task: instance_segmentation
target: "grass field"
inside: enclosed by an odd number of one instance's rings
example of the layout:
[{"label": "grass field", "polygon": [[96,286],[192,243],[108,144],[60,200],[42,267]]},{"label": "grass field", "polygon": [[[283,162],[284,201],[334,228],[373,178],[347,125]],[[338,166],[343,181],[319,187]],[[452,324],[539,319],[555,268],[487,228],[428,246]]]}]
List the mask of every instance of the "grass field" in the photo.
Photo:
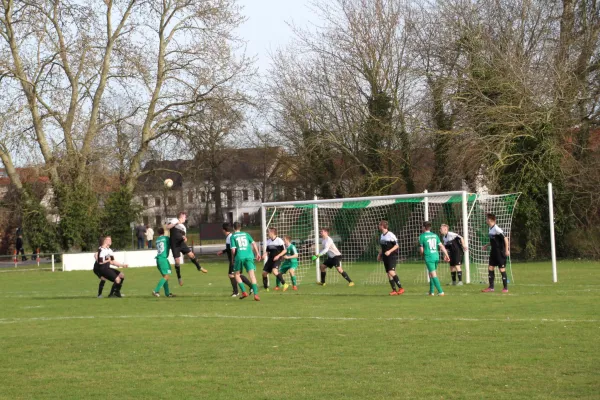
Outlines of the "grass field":
[{"label": "grass field", "polygon": [[[224,262],[208,263],[209,275],[200,275],[189,263],[182,268],[186,286],[172,289],[179,297],[171,299],[149,296],[160,276],[154,268],[127,269],[123,299],[95,299],[97,281],[91,272],[6,272],[0,274],[0,399],[104,399],[108,398],[175,399],[409,399],[424,398],[447,399],[598,399],[600,391],[600,315],[599,310],[600,286],[599,264],[590,262],[559,262],[559,284],[552,284],[549,263],[515,264],[515,281],[507,295],[479,293],[482,284],[447,288],[447,297],[426,297],[427,284],[414,284],[416,271],[399,269],[407,292],[401,297],[389,297],[389,286],[301,285],[298,293],[261,292],[261,302],[231,298]],[[358,265],[351,272],[356,281],[360,281],[361,269]]]}]

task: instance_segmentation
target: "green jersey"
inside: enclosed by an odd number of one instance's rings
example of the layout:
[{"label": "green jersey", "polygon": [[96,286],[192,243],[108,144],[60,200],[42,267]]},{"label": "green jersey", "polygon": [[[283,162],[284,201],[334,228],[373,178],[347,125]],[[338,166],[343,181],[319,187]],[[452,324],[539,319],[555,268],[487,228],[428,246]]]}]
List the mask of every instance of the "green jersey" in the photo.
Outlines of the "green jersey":
[{"label": "green jersey", "polygon": [[[287,247],[286,252],[286,256],[290,256],[299,254],[294,244],[289,244],[291,245]],[[298,258],[293,258],[285,260],[285,261],[290,263],[292,268],[298,266]]]},{"label": "green jersey", "polygon": [[421,234],[419,238],[419,245],[423,248],[425,260],[428,261],[439,261],[439,246],[441,242],[437,234],[428,231]]},{"label": "green jersey", "polygon": [[235,249],[235,258],[238,259],[254,258],[254,254],[251,245],[254,241],[251,236],[247,233],[243,232],[236,232],[232,234],[230,241],[231,243],[231,250]]},{"label": "green jersey", "polygon": [[169,254],[170,248],[170,238],[164,235],[157,238],[156,241],[157,254],[156,258],[159,259],[167,259]]}]

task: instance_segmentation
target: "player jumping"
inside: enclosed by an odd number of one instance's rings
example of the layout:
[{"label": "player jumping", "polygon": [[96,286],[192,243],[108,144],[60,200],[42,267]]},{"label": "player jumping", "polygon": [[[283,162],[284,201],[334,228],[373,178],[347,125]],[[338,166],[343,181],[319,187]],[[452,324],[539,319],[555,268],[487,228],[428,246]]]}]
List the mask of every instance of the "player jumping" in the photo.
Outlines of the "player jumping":
[{"label": "player jumping", "polygon": [[[226,237],[225,242],[225,249],[217,252],[217,255],[227,254],[229,265],[228,275],[233,291],[231,297],[237,297],[239,294],[238,286],[235,278],[234,269],[234,261],[232,256],[231,247],[231,238],[232,234],[230,224],[228,223],[223,223],[222,228],[223,232]],[[251,283],[245,275],[240,274],[243,283],[251,287]]]},{"label": "player jumping", "polygon": [[493,214],[487,214],[486,221],[489,227],[489,233],[490,243],[482,247],[485,251],[490,245],[491,247],[488,269],[489,287],[481,291],[484,292],[494,292],[495,268],[497,266],[502,276],[503,288],[502,293],[508,293],[508,283],[506,271],[506,262],[509,255],[509,243],[508,239],[504,234],[501,228],[496,225],[496,216]]},{"label": "player jumping", "polygon": [[335,267],[338,272],[349,282],[348,286],[354,286],[355,284],[344,270],[341,265],[342,254],[337,248],[329,234],[329,228],[323,228],[319,231],[322,238],[322,246],[323,250],[318,254],[312,256],[312,260],[314,261],[327,253],[328,258],[320,265],[321,277],[321,281],[316,284],[324,286],[326,285],[326,280],[327,268],[331,268]]},{"label": "player jumping", "polygon": [[430,286],[429,295],[434,296],[435,292],[434,288],[437,289],[439,297],[445,295],[440,284],[439,279],[436,272],[439,260],[439,253],[438,248],[443,252],[445,261],[450,261],[445,247],[441,242],[438,235],[431,232],[431,223],[426,220],[423,224],[423,233],[419,236],[420,252],[424,257],[426,266],[429,273],[430,281]]},{"label": "player jumping", "polygon": [[252,289],[254,292],[254,300],[260,301],[258,294],[258,289],[255,272],[256,268],[254,261],[260,261],[261,258],[259,250],[256,244],[250,235],[244,232],[241,232],[241,223],[235,222],[233,226],[234,230],[235,231],[231,237],[231,249],[235,264],[233,269],[236,280],[242,292],[240,299],[248,297],[245,286],[241,278],[241,274],[245,268],[249,276],[252,283]]},{"label": "player jumping", "polygon": [[394,296],[403,294],[404,290],[401,285],[398,275],[396,273],[396,267],[398,260],[398,253],[399,247],[397,237],[388,229],[389,225],[387,221],[384,220],[379,223],[379,229],[381,233],[380,240],[381,249],[376,260],[382,261],[392,289],[390,295]]},{"label": "player jumping", "polygon": [[178,217],[170,220],[166,227],[166,229],[170,230],[170,236],[171,248],[175,262],[175,268],[178,279],[179,285],[183,287],[183,281],[181,275],[180,266],[183,259],[183,255],[187,255],[192,263],[193,263],[200,272],[205,273],[209,272],[199,264],[192,250],[187,245],[187,236],[186,238],[187,229],[184,224],[186,222],[187,216],[185,212],[179,212]]},{"label": "player jumping", "polygon": [[[264,290],[269,291],[268,278],[268,274],[271,273],[276,277],[277,283],[282,282],[284,291],[290,286],[285,281],[283,275],[280,274],[279,269],[282,258],[286,253],[286,248],[282,239],[277,236],[277,228],[268,228],[268,238],[266,243],[267,253],[263,255],[263,260],[266,260],[262,274]],[[279,290],[279,285],[277,284],[274,290]]]},{"label": "player jumping", "polygon": [[[467,250],[463,238],[459,235],[453,232],[449,231],[449,226],[446,224],[442,224],[440,228],[440,232],[443,236],[443,243],[449,255],[450,261],[449,263],[451,272],[452,281],[452,285],[463,286],[461,264],[464,252]],[[456,281],[458,276],[458,282]]]}]

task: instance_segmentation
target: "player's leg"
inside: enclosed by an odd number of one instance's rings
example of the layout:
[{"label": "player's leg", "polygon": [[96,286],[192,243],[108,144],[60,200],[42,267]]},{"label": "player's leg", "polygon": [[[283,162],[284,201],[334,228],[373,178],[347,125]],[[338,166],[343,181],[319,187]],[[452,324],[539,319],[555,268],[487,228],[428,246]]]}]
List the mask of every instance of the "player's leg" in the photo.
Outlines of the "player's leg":
[{"label": "player's leg", "polygon": [[[155,289],[152,293],[155,297],[159,297],[160,290],[164,287],[165,283],[167,283],[169,276],[171,272],[169,261],[166,259],[157,259],[157,268],[161,274],[161,278],[158,283]],[[168,289],[165,289],[165,295],[169,296],[168,295]]]},{"label": "player's leg", "polygon": [[462,281],[462,273],[461,266],[460,262],[455,265],[455,267],[457,276],[458,280],[458,281],[457,285],[461,286],[463,284]]},{"label": "player's leg", "polygon": [[444,294],[443,290],[439,281],[439,279],[437,276],[437,266],[438,262],[436,261],[426,261],[426,265],[429,272],[430,280],[430,293],[434,293],[433,292],[432,284],[438,292],[438,295],[443,296]]},{"label": "player's leg", "polygon": [[321,279],[319,283],[318,281],[318,284],[324,286],[326,283],[327,265],[324,263],[320,265],[320,277]]},{"label": "player's leg", "polygon": [[262,274],[263,288],[267,291],[269,291],[269,281],[268,276],[272,271],[272,267],[273,269],[272,263],[270,259],[267,259],[266,263],[264,264]]},{"label": "player's leg", "polygon": [[354,283],[349,276],[343,269],[341,265],[342,264],[340,264],[336,266],[336,270],[342,275],[347,282],[349,282],[349,286],[354,286]]},{"label": "player's leg", "polygon": [[102,277],[101,276],[98,288],[98,292],[97,297],[100,298],[102,297],[103,288],[104,288],[106,281],[106,279]]},{"label": "player's leg", "polygon": [[488,278],[489,284],[488,288],[482,290],[482,292],[493,292],[494,290],[495,270],[495,265],[490,265],[494,262],[490,262],[490,264],[488,267]]},{"label": "player's leg", "polygon": [[292,289],[296,291],[298,290],[297,283],[296,271],[296,267],[290,267],[289,272],[292,282]]},{"label": "player's leg", "polygon": [[503,293],[507,293],[508,291],[508,282],[506,270],[505,265],[503,265],[499,267],[500,274],[501,273],[503,285],[503,289],[502,291]]},{"label": "player's leg", "polygon": [[450,267],[452,283],[453,286],[457,284],[457,273],[456,266],[451,264]]},{"label": "player's leg", "polygon": [[234,272],[234,266],[233,261],[229,263],[228,275],[232,288],[232,297],[236,297],[239,293],[238,287]]},{"label": "player's leg", "polygon": [[286,291],[289,285],[285,282],[284,275],[280,273],[279,269],[279,265],[275,265],[273,269],[273,274],[275,275],[276,279],[276,284],[278,288],[280,283],[282,286],[283,284],[283,289]]},{"label": "player's leg", "polygon": [[181,272],[181,262],[182,256],[180,248],[177,246],[173,246],[171,250],[172,250],[173,257],[175,261],[175,266],[174,264],[176,274],[178,279],[179,286],[183,286],[183,282]]},{"label": "player's leg", "polygon": [[184,243],[181,250],[182,253],[187,255],[191,262],[196,266],[197,270],[203,273],[207,273],[208,271],[199,264],[198,260],[193,252],[193,250],[187,246],[187,245],[184,241]]},{"label": "player's leg", "polygon": [[243,268],[245,268],[250,278],[251,284],[252,282],[252,287],[254,294],[254,300],[259,301],[260,301],[260,299],[258,295],[258,287],[255,273],[256,267],[253,259],[249,258],[244,260]]}]

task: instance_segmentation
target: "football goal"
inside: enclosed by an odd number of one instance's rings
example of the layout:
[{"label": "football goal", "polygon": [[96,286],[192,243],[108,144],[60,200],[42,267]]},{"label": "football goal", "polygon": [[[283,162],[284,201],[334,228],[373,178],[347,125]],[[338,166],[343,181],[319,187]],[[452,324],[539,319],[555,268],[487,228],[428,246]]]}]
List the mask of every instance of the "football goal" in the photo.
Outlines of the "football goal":
[{"label": "football goal", "polygon": [[[319,228],[330,228],[330,235],[342,254],[342,266],[357,283],[372,284],[383,284],[388,282],[383,266],[377,259],[380,247],[378,225],[380,220],[387,220],[391,231],[397,236],[399,247],[399,262],[397,270],[402,280],[404,268],[419,271],[408,278],[413,281],[422,282],[428,279],[422,259],[419,253],[418,237],[422,231],[422,223],[429,220],[432,224],[432,231],[439,234],[440,224],[448,224],[450,230],[462,236],[467,245],[462,264],[464,283],[487,283],[487,270],[489,251],[482,247],[489,242],[486,213],[496,214],[498,225],[510,240],[512,215],[520,193],[495,195],[470,194],[464,191],[444,192],[355,198],[262,203],[261,209],[263,238],[262,243],[264,253],[266,244],[266,231],[268,227],[276,228],[279,236],[290,235],[299,253],[299,264],[297,275],[300,283],[320,280],[319,261],[311,261],[311,256],[320,250]],[[450,273],[447,263],[440,262],[438,273],[442,281],[449,280]],[[341,277],[336,273],[329,273],[327,283],[337,283]],[[513,280],[510,259],[507,266],[510,279]]]}]

